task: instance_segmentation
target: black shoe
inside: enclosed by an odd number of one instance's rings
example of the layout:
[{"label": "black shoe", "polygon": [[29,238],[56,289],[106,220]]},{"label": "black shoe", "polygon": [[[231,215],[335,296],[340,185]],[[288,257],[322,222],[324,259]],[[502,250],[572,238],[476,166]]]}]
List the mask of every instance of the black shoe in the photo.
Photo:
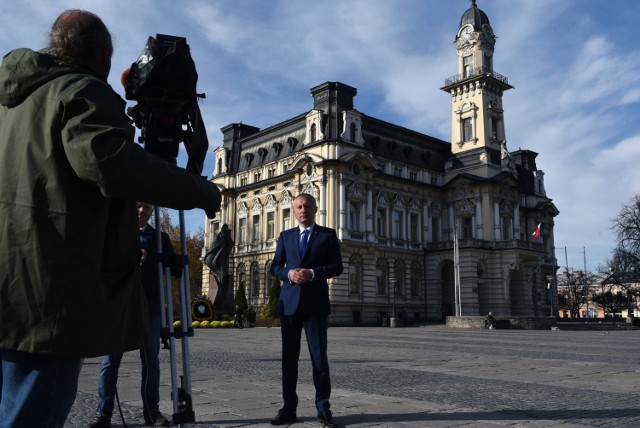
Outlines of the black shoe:
[{"label": "black shoe", "polygon": [[111,426],[111,416],[109,416],[104,413],[99,412],[96,416],[94,420],[94,421],[89,424],[89,428],[110,428]]},{"label": "black shoe", "polygon": [[157,407],[156,409],[152,410],[149,412],[145,411],[143,414],[145,422],[145,426],[152,426],[156,427],[163,426],[170,426],[170,422],[164,417]]},{"label": "black shoe", "polygon": [[317,413],[319,414],[317,416],[322,423],[324,428],[338,428],[338,425],[334,422],[332,416],[332,412],[327,409]]},{"label": "black shoe", "polygon": [[280,409],[274,419],[270,420],[271,425],[284,425],[293,423],[297,422],[296,412],[289,411],[284,409]]}]

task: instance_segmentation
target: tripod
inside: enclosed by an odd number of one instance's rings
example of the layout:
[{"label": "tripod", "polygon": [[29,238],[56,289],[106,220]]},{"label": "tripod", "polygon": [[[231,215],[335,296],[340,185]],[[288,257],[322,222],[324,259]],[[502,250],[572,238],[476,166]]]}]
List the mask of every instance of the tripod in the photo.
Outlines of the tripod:
[{"label": "tripod", "polygon": [[[169,341],[172,390],[171,396],[173,404],[173,424],[181,424],[196,421],[192,406],[190,363],[190,359],[188,338],[193,336],[192,320],[190,306],[190,293],[189,272],[186,241],[184,213],[181,209],[179,212],[181,253],[177,261],[180,262],[179,290],[180,324],[177,331],[174,325],[172,288],[171,279],[171,267],[176,261],[164,256],[163,253],[160,224],[160,208],[155,206],[155,224],[158,255],[158,265],[161,312],[161,339]],[[182,376],[180,376],[180,386],[178,386],[178,365],[176,349],[176,339],[181,339],[182,359]]]},{"label": "tripod", "polygon": [[[180,143],[183,143],[188,155],[186,170],[197,175],[201,174],[208,146],[205,128],[198,105],[198,99],[205,96],[196,92],[197,79],[198,75],[185,38],[159,34],[154,37],[149,37],[141,55],[121,76],[127,99],[138,101],[136,105],[126,111],[141,131],[140,142],[144,144],[146,150],[175,165]],[[193,422],[195,417],[192,407],[189,345],[188,338],[193,336],[188,262],[185,230],[184,211],[179,212],[181,250],[179,284],[179,315],[181,322],[179,328],[174,327],[174,320],[171,278],[171,268],[176,262],[163,254],[160,223],[160,208],[155,206],[156,235],[158,246],[158,265],[161,311],[161,339],[169,341],[170,350],[173,410],[173,424]],[[178,360],[176,350],[176,339],[181,339],[182,359],[182,375],[178,386]],[[206,213],[211,219],[215,214]]]}]

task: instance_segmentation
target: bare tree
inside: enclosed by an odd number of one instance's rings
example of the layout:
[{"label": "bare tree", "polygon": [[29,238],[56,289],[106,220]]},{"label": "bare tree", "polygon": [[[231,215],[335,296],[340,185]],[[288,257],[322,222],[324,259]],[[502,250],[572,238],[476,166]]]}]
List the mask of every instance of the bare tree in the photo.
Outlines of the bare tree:
[{"label": "bare tree", "polygon": [[626,264],[633,263],[637,265],[640,260],[640,194],[636,194],[631,200],[629,204],[622,207],[617,217],[612,220],[613,225],[612,228],[617,238],[618,245],[614,252],[613,263],[621,263],[624,268]]}]

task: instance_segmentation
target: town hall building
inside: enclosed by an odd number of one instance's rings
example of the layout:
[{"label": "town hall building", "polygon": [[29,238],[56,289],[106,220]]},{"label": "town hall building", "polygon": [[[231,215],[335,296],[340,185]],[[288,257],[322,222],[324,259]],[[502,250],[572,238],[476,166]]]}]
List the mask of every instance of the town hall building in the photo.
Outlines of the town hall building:
[{"label": "town hall building", "polygon": [[[451,141],[444,141],[370,116],[356,109],[357,89],[341,82],[324,82],[310,89],[313,102],[308,111],[262,130],[244,123],[232,123],[222,128],[223,144],[215,150],[215,167],[212,180],[223,191],[222,210],[205,231],[205,249],[225,223],[229,227],[234,244],[229,257],[229,278],[234,291],[243,286],[250,306],[258,309],[266,303],[274,280],[269,271],[279,233],[297,225],[293,216],[293,199],[301,192],[312,194],[318,202],[317,223],[337,230],[345,270],[341,276],[329,280],[332,313],[329,320],[332,325],[380,325],[389,317],[413,321],[437,321],[453,315],[478,316],[490,312],[499,317],[543,317],[552,313],[555,290],[549,290],[546,276],[557,272],[553,237],[554,217],[560,213],[546,194],[543,173],[536,165],[537,152],[522,149],[509,151],[502,98],[504,92],[513,88],[506,77],[492,69],[496,38],[488,18],[473,0],[462,16],[454,41],[459,63],[457,73],[445,81],[442,89],[451,99]],[[214,298],[214,276],[204,267],[203,292]],[[540,234],[533,232],[542,223]]]}]

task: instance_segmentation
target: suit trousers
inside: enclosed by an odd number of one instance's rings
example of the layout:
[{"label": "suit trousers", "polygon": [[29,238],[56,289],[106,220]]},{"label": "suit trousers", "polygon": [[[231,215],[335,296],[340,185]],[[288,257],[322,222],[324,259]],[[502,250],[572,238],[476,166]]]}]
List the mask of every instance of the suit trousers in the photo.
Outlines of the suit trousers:
[{"label": "suit trousers", "polygon": [[315,388],[315,403],[318,411],[329,410],[330,405],[329,401],[331,388],[327,350],[328,315],[304,316],[299,308],[293,316],[280,315],[282,342],[282,375],[284,410],[295,412],[298,404],[298,398],[296,391],[298,376],[298,366],[301,344],[301,333],[304,328],[312,365],[313,380]]}]

